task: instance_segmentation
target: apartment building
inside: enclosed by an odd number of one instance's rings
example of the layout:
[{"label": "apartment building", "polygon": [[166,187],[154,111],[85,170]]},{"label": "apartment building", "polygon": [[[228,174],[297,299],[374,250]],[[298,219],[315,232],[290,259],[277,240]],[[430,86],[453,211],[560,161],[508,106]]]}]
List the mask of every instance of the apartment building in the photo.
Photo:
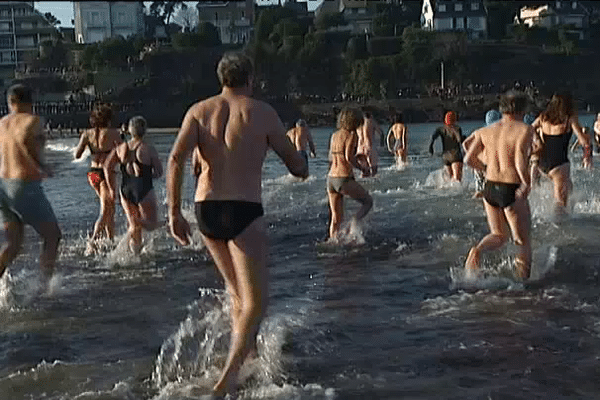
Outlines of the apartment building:
[{"label": "apartment building", "polygon": [[220,39],[223,44],[240,43],[246,43],[250,38],[253,30],[254,10],[253,0],[246,0],[244,1],[204,1],[198,2],[197,6],[199,22],[208,22],[214,25],[217,29],[219,33]]},{"label": "apartment building", "polygon": [[51,24],[46,19],[41,13],[34,9],[34,1],[2,1],[0,4],[0,69],[13,71],[17,67],[24,64],[32,57],[37,57],[39,50],[39,45],[43,42],[57,38],[59,34],[58,30]]},{"label": "apartment building", "polygon": [[424,0],[423,3],[421,17],[421,25],[423,29],[439,31],[458,31],[467,32],[470,39],[483,39],[487,37],[488,30],[487,23],[487,13],[483,0]]},{"label": "apartment building", "polygon": [[144,34],[144,19],[143,6],[141,2],[113,1],[114,2],[102,1],[75,1],[74,6],[75,28],[75,35],[77,43],[84,44],[98,42],[110,38],[119,36],[126,37],[137,34]]}]

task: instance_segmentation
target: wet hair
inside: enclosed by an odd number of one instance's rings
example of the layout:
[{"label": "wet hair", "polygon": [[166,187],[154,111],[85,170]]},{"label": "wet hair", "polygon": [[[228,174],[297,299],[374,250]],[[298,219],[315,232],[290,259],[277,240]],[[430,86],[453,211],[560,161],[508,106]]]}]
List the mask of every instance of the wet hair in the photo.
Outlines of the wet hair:
[{"label": "wet hair", "polygon": [[574,109],[573,100],[571,94],[567,92],[563,92],[561,93],[555,93],[552,97],[546,109],[541,116],[543,120],[555,125],[566,123],[574,114]]},{"label": "wet hair", "polygon": [[499,104],[499,111],[503,114],[517,115],[525,113],[528,105],[528,99],[524,93],[514,91],[510,91],[501,96]]},{"label": "wet hair", "polygon": [[111,122],[113,114],[110,104],[104,103],[96,103],[90,115],[89,120],[91,127],[96,129],[105,128],[109,126]]},{"label": "wet hair", "polygon": [[307,126],[306,121],[302,119],[298,119],[300,120],[297,120],[296,125],[298,127],[303,127]]},{"label": "wet hair", "polygon": [[350,131],[355,131],[362,123],[362,119],[359,114],[357,110],[352,108],[346,107],[339,112],[337,119],[337,129],[344,129]]},{"label": "wet hair", "polygon": [[250,76],[253,76],[253,65],[251,59],[241,52],[226,52],[219,62],[217,68],[217,74],[221,85],[225,87],[236,88],[242,87],[249,83]]},{"label": "wet hair", "polygon": [[372,113],[369,111],[363,111],[363,114],[364,118],[370,119],[372,117]]},{"label": "wet hair", "polygon": [[403,114],[401,113],[396,113],[394,117],[394,123],[403,123]]},{"label": "wet hair", "polygon": [[147,122],[144,117],[140,116],[133,116],[129,121],[129,130],[132,136],[140,138],[144,136],[147,130]]},{"label": "wet hair", "polygon": [[33,100],[33,94],[31,88],[25,85],[21,84],[15,84],[10,87],[7,91],[7,98],[9,103],[18,104],[32,104]]}]

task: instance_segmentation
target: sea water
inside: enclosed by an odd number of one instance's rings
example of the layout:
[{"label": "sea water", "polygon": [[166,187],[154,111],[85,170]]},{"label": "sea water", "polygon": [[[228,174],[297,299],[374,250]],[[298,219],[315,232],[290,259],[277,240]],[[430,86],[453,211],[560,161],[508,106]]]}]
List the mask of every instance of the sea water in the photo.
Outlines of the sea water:
[{"label": "sea water", "polygon": [[[377,177],[357,180],[374,196],[374,208],[360,225],[345,225],[346,235],[339,241],[326,241],[328,215],[326,185],[328,140],[334,128],[313,128],[318,158],[309,160],[311,177],[303,182],[290,176],[273,152],[268,154],[263,171],[263,199],[269,230],[270,307],[258,335],[258,359],[244,366],[240,399],[596,399],[600,391],[599,224],[600,204],[598,164],[591,172],[581,169],[581,153],[571,154],[574,187],[570,217],[558,224],[551,218],[552,188],[546,180],[531,193],[534,260],[531,282],[519,283],[512,279],[513,244],[483,258],[483,277],[470,286],[462,284],[462,268],[468,249],[488,232],[481,200],[473,200],[474,174],[466,168],[463,184],[449,184],[443,174],[439,142],[433,158],[426,152],[435,124],[408,124],[409,161],[398,169],[391,154],[380,147],[380,167]],[[47,144],[48,159],[57,175],[43,183],[63,231],[57,274],[48,293],[40,288],[38,268],[39,243],[35,232],[27,226],[24,250],[0,281],[0,399],[101,400],[172,400],[200,398],[217,378],[226,356],[229,337],[229,306],[222,282],[196,232],[194,245],[181,248],[163,228],[145,235],[142,254],[132,257],[121,243],[127,223],[119,206],[117,213],[118,236],[114,243],[104,243],[99,254],[84,257],[87,237],[97,217],[99,204],[85,177],[90,159],[72,160],[76,139],[56,139]],[[149,135],[165,165],[174,138],[174,134]],[[194,225],[192,177],[185,175],[183,212]],[[164,178],[154,181],[162,219],[166,216]],[[347,218],[359,208],[357,202],[345,200]],[[462,128],[467,134],[481,125],[464,121]],[[589,125],[591,116],[581,117]]]}]

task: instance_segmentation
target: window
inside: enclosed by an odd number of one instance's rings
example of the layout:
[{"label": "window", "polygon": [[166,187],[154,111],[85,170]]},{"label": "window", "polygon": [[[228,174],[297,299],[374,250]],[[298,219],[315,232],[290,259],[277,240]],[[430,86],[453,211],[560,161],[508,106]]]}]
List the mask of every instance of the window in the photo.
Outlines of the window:
[{"label": "window", "polygon": [[21,22],[21,28],[24,29],[32,29],[33,27],[32,23],[30,22]]},{"label": "window", "polygon": [[361,14],[366,14],[366,9],[364,8],[360,8],[359,10],[358,8],[358,13]]},{"label": "window", "polygon": [[572,4],[572,8],[573,10],[577,9],[577,1],[573,1]]},{"label": "window", "polygon": [[100,23],[100,16],[99,12],[92,12],[90,13],[90,17],[89,21],[93,24],[96,25]]},{"label": "window", "polygon": [[438,9],[439,12],[446,12],[446,5],[444,4],[439,4]]},{"label": "window", "polygon": [[219,12],[215,12],[215,21],[218,21],[219,20],[218,13]]},{"label": "window", "polygon": [[454,6],[454,10],[458,12],[461,11],[463,11],[463,5],[460,3],[456,3]]},{"label": "window", "polygon": [[5,9],[0,11],[0,17],[5,18],[10,17],[10,13],[8,9]]},{"label": "window", "polygon": [[17,37],[17,47],[32,47],[35,45],[34,38],[33,36],[24,36],[22,37]]},{"label": "window", "polygon": [[561,8],[561,1],[556,1],[556,8],[559,9]]},{"label": "window", "polygon": [[8,31],[10,30],[10,26],[9,22],[0,22],[0,31]]},{"label": "window", "polygon": [[245,11],[241,11],[241,19],[245,19]]},{"label": "window", "polygon": [[3,37],[1,38],[0,39],[0,48],[10,48],[13,46],[9,37]]},{"label": "window", "polygon": [[474,2],[472,3],[471,4],[471,10],[475,11],[479,10],[479,3],[475,2]]},{"label": "window", "polygon": [[127,15],[123,12],[118,12],[117,18],[117,22],[120,24],[124,24],[128,22],[127,19]]}]

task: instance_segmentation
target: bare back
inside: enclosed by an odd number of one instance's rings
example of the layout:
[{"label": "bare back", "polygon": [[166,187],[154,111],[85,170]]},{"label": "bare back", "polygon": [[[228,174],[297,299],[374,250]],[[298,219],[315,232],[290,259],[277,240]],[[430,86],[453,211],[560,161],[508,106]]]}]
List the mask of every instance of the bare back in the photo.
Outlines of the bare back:
[{"label": "bare back", "polygon": [[46,176],[43,170],[43,152],[45,140],[43,132],[43,123],[39,117],[28,113],[12,113],[0,119],[0,142],[2,156],[0,159],[0,178],[9,179],[40,180]]},{"label": "bare back", "polygon": [[98,130],[94,129],[90,129],[83,133],[87,136],[88,147],[89,147],[91,154],[91,167],[101,167],[112,149],[122,142],[119,131],[114,128],[99,128]]},{"label": "bare back", "polygon": [[406,126],[402,123],[396,123],[392,126],[391,130],[392,129],[393,136],[396,141],[400,141],[401,144],[402,142],[402,147],[405,147],[406,143]]},{"label": "bare back", "polygon": [[482,128],[478,131],[478,136],[483,147],[482,160],[486,167],[486,177],[489,181],[508,183],[528,183],[528,166],[532,140],[533,136],[533,131],[531,127],[523,122],[512,119],[504,118],[502,120],[488,127]]},{"label": "bare back", "polygon": [[306,151],[309,143],[309,128],[305,126],[297,126],[288,131],[287,135],[297,151]]},{"label": "bare back", "polygon": [[182,128],[191,137],[183,138],[199,147],[199,158],[201,171],[195,196],[195,201],[212,200],[239,200],[255,202],[261,202],[261,188],[262,166],[268,147],[273,147],[283,160],[294,159],[294,150],[286,138],[283,125],[274,109],[265,103],[247,96],[228,93],[222,93],[191,106],[186,116]]},{"label": "bare back", "polygon": [[329,158],[331,164],[329,172],[329,176],[334,177],[353,177],[353,167],[357,146],[358,138],[356,132],[350,132],[344,129],[340,129],[331,136]]}]

